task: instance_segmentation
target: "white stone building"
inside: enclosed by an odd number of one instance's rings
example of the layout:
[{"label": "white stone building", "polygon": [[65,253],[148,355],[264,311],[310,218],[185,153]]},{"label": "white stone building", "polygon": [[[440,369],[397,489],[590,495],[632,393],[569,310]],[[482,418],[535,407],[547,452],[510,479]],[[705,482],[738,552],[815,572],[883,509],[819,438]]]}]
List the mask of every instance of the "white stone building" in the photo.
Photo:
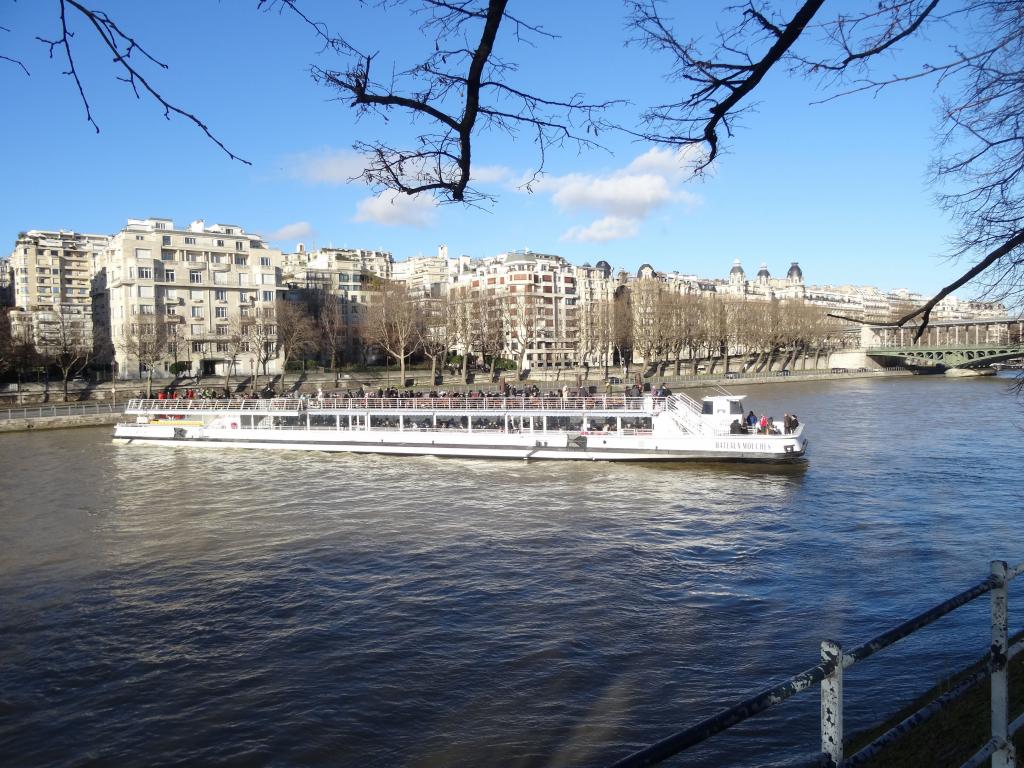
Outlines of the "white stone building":
[{"label": "white stone building", "polygon": [[146,374],[144,363],[130,352],[133,337],[154,327],[167,338],[166,352],[157,364],[157,375],[168,375],[176,365],[198,376],[223,377],[228,374],[242,379],[255,373],[273,375],[280,372],[282,363],[276,344],[275,310],[281,291],[281,251],[267,247],[261,238],[236,225],[220,224],[208,226],[200,219],[180,229],[169,218],[129,219],[126,227],[112,237],[96,266],[93,297],[96,308],[97,334],[102,338],[120,379],[138,379]]}]

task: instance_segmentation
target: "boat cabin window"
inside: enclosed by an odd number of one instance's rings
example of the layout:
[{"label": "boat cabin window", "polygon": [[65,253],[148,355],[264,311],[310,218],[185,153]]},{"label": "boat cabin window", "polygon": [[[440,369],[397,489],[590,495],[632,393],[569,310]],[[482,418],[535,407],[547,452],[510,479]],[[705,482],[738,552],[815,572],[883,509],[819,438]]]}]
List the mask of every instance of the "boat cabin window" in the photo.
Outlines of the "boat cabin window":
[{"label": "boat cabin window", "polygon": [[730,401],[730,415],[743,415],[743,409],[742,402],[737,400]]},{"label": "boat cabin window", "polygon": [[709,400],[703,400],[702,403],[702,415],[713,415],[713,401]]}]

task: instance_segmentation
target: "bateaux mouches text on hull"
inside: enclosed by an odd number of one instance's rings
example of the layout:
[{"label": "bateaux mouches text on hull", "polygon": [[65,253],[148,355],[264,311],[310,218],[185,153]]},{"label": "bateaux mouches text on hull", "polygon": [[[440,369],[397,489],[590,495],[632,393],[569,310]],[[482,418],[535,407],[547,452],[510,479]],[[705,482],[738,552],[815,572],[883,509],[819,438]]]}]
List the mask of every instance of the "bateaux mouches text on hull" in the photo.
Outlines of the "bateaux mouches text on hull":
[{"label": "bateaux mouches text on hull", "polygon": [[665,396],[513,397],[469,396],[242,399],[132,399],[128,404],[123,421],[115,426],[114,439],[116,443],[220,448],[224,447],[490,458],[623,461],[728,461],[795,462],[804,458],[807,447],[803,425],[788,414],[784,421],[744,414],[743,396],[717,395],[698,401],[679,393]]}]

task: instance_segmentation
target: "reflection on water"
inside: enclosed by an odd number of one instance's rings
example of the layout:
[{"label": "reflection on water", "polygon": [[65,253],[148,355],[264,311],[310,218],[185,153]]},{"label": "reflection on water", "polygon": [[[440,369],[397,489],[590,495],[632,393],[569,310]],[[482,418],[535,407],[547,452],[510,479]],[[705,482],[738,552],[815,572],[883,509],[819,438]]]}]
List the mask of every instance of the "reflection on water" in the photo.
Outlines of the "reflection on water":
[{"label": "reflection on water", "polygon": [[[3,461],[0,578],[0,754],[18,756],[17,765],[207,763],[391,766],[600,765],[686,725],[764,684],[814,663],[823,637],[857,642],[984,576],[991,557],[1015,559],[1016,459],[1024,445],[1021,412],[1002,382],[911,379],[750,387],[756,410],[797,410],[812,439],[808,464],[785,466],[539,463],[113,446],[106,429],[0,436]],[[985,648],[984,605],[853,671],[847,684],[850,728],[856,728]],[[710,743],[694,759],[698,765],[754,765],[816,748],[817,700],[810,695]],[[899,668],[917,650],[913,675]]]}]

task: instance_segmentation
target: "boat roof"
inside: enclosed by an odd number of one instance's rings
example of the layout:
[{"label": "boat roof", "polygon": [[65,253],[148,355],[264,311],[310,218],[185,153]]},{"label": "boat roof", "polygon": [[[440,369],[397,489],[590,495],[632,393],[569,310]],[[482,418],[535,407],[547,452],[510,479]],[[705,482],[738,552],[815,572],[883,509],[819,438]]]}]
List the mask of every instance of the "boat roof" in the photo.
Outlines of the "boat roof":
[{"label": "boat roof", "polygon": [[727,395],[707,395],[702,398],[703,401],[716,400],[738,401],[745,399],[746,395],[733,395],[729,394]]}]

